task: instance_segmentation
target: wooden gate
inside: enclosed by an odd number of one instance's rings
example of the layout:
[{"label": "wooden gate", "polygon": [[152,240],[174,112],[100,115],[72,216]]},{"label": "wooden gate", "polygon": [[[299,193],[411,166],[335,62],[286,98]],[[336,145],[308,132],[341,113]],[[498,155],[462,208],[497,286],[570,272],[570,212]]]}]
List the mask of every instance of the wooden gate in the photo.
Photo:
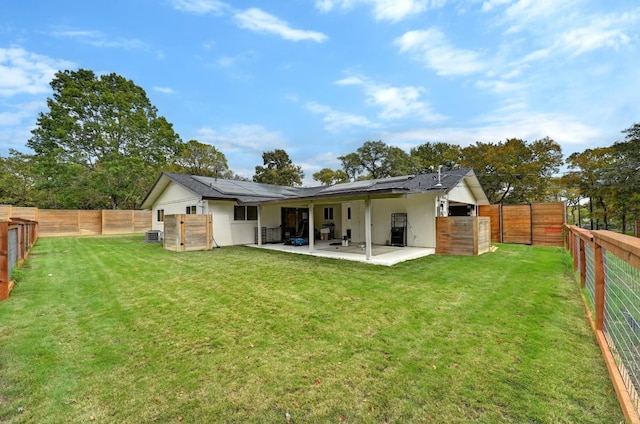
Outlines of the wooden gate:
[{"label": "wooden gate", "polygon": [[533,244],[532,211],[531,204],[522,204],[520,205],[502,205],[502,243],[525,244]]}]

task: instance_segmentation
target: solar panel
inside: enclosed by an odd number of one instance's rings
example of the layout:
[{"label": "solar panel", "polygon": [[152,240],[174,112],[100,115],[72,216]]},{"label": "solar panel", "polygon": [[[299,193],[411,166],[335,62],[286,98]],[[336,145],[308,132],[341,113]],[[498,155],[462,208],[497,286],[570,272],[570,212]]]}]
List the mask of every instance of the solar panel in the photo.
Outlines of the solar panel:
[{"label": "solar panel", "polygon": [[335,192],[349,190],[360,190],[367,189],[373,187],[378,184],[383,184],[388,183],[399,182],[411,179],[414,175],[407,175],[403,176],[399,176],[379,179],[369,180],[364,180],[334,185],[326,188],[321,192]]},{"label": "solar panel", "polygon": [[296,194],[295,193],[292,188],[237,180],[215,179],[217,178],[208,177],[194,176],[195,179],[227,195],[242,195],[249,196],[272,197],[279,197]]},{"label": "solar panel", "polygon": [[330,192],[350,190],[367,188],[371,186],[375,183],[374,180],[361,180],[363,181],[358,181],[346,183],[338,184],[328,187],[322,190],[322,192]]}]

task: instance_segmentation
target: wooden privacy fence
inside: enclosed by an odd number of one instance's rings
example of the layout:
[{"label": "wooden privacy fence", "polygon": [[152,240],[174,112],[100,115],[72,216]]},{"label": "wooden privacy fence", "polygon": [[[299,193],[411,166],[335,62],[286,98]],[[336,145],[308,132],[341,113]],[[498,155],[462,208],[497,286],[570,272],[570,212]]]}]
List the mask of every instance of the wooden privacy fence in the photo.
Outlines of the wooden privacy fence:
[{"label": "wooden privacy fence", "polygon": [[164,215],[164,235],[163,246],[165,250],[180,251],[207,250],[213,249],[213,230],[212,215],[196,215],[177,214],[173,215]]},{"label": "wooden privacy fence", "polygon": [[38,235],[37,223],[34,221],[16,218],[8,221],[0,221],[0,300],[6,300],[15,282],[11,279],[13,269],[22,265],[29,253],[31,248],[36,242]]},{"label": "wooden privacy fence", "polygon": [[640,423],[640,399],[638,393],[640,389],[640,239],[604,230],[598,231],[587,231],[574,226],[566,226],[566,244],[573,257],[575,267],[579,272],[581,286],[584,290],[585,305],[594,331],[604,357],[621,405],[628,422]]},{"label": "wooden privacy fence", "polygon": [[39,224],[39,236],[107,235],[112,234],[120,234],[143,233],[152,229],[152,212],[148,210],[62,210],[16,207],[8,205],[0,205],[0,219],[6,219],[18,217],[35,221]]},{"label": "wooden privacy fence", "polygon": [[479,206],[479,216],[491,217],[491,238],[492,242],[564,247],[563,228],[566,221],[566,206],[564,202],[552,202],[550,203],[538,203],[513,205],[503,204]]},{"label": "wooden privacy fence", "polygon": [[471,255],[476,256],[490,251],[491,247],[490,217],[468,216],[461,216],[459,217],[436,217],[436,253],[442,254],[465,255]]}]

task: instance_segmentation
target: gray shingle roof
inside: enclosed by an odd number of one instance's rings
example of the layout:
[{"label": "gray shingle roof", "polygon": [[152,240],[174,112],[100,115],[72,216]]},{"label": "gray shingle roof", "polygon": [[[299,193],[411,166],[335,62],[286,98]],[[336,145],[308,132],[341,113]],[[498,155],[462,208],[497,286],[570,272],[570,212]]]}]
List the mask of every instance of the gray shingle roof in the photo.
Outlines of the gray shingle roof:
[{"label": "gray shingle roof", "polygon": [[[443,171],[440,175],[432,173],[394,177],[370,180],[364,180],[328,186],[306,187],[290,187],[235,180],[228,180],[174,173],[163,173],[142,203],[142,207],[150,207],[149,203],[153,203],[153,192],[167,185],[169,181],[173,181],[206,200],[234,200],[240,203],[262,203],[292,200],[316,199],[379,194],[391,194],[414,193],[433,191],[441,191],[446,192],[456,186],[462,179],[472,177],[477,183],[477,179],[471,168]],[[478,183],[479,193],[486,199]]]}]

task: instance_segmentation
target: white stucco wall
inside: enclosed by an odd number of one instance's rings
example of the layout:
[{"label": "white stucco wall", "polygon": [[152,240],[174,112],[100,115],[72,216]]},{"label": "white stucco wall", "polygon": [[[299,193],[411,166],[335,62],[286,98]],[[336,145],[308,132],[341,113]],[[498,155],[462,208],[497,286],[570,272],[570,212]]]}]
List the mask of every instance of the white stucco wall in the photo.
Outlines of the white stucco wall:
[{"label": "white stucco wall", "polygon": [[[365,240],[364,223],[364,214],[365,212],[364,201],[350,201],[341,204],[341,210],[340,231],[335,234],[340,239],[347,235],[347,230],[351,229],[351,241],[355,243],[364,242]],[[348,208],[351,208],[351,219],[348,219]]]},{"label": "white stucco wall", "polygon": [[164,222],[158,221],[157,211],[163,209],[165,215],[180,214],[184,214],[187,206],[196,205],[198,210],[197,213],[202,213],[201,204],[198,204],[199,197],[187,190],[182,186],[171,183],[167,187],[154,203],[152,210],[152,229],[157,230],[164,231]]},{"label": "white stucco wall", "polygon": [[385,244],[390,241],[391,223],[391,217],[393,213],[406,213],[408,218],[407,239],[407,246],[416,247],[435,247],[435,224],[436,196],[433,194],[415,194],[405,198],[387,199],[380,199],[372,200],[372,244]]},{"label": "white stucco wall", "polygon": [[[342,220],[343,210],[341,203],[331,203],[327,204],[314,204],[314,219],[313,228],[318,231],[322,228],[323,224],[334,224],[334,237],[338,239],[342,239],[343,229],[343,218]],[[333,208],[333,219],[325,220],[324,217],[324,208]]]}]

